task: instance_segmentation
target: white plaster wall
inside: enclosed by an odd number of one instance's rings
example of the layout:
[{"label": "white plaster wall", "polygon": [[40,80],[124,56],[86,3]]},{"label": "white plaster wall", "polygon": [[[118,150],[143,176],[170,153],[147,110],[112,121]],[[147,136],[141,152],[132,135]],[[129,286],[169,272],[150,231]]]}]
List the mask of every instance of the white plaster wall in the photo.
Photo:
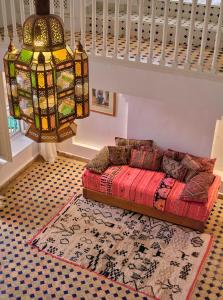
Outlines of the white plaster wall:
[{"label": "white plaster wall", "polygon": [[4,185],[6,182],[20,170],[36,157],[39,153],[39,148],[38,144],[33,142],[24,150],[19,153],[13,157],[13,161],[2,164],[0,162],[0,186]]},{"label": "white plaster wall", "polygon": [[[152,138],[161,146],[165,148],[169,147],[199,155],[210,156],[213,142],[216,121],[223,115],[223,81],[211,80],[196,74],[188,73],[183,74],[173,70],[161,72],[144,64],[138,65],[134,63],[128,64],[123,61],[116,62],[110,59],[104,60],[97,58],[90,58],[90,71],[91,87],[93,87],[120,93],[119,98],[119,102],[125,103],[125,115],[122,122],[119,118],[113,120],[98,114],[92,114],[89,119],[79,121],[78,131],[76,141],[83,143],[90,152],[90,146],[100,147],[114,140],[115,135],[126,135],[131,138]],[[83,147],[73,147],[71,140],[69,143],[69,151],[66,151],[68,145],[60,146],[60,150],[82,156],[83,151]],[[214,155],[219,157],[223,152],[223,148],[221,153],[219,150]]]}]

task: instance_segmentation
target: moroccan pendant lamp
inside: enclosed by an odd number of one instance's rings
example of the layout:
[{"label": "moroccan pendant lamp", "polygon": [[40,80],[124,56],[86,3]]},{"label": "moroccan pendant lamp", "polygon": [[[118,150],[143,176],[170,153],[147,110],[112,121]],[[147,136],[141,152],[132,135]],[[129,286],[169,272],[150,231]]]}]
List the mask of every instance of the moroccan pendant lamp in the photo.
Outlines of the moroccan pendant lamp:
[{"label": "moroccan pendant lamp", "polygon": [[89,89],[88,58],[86,53],[80,43],[74,53],[65,42],[63,23],[61,18],[55,15],[50,14],[50,9],[49,0],[36,0],[36,14],[27,18],[23,26],[23,47],[20,52],[14,47],[11,41],[4,59],[4,67],[6,76],[8,97],[10,110],[10,114],[16,119],[21,119],[30,125],[25,135],[37,142],[47,142],[51,143],[60,142],[75,135],[76,133],[76,125],[73,121],[76,119],[84,118],[89,116]]}]

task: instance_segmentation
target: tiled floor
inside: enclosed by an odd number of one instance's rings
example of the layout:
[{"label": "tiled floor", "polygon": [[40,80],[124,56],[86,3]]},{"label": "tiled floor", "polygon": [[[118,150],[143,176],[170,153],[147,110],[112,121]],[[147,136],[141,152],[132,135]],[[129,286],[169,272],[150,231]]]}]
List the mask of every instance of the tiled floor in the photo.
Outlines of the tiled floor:
[{"label": "tiled floor", "polygon": [[[7,198],[3,201],[4,207],[0,212],[0,285],[0,300],[13,299],[23,300],[34,299],[44,300],[57,299],[70,299],[87,300],[97,299],[101,300],[126,299],[147,299],[146,297],[131,291],[107,280],[100,279],[88,271],[61,262],[31,248],[26,242],[60,210],[74,192],[81,193],[81,175],[84,167],[84,163],[63,157],[59,157],[53,165],[40,161],[35,162],[4,189],[0,193]],[[223,253],[223,200],[218,200],[213,210],[205,231],[214,234],[215,240],[211,253],[200,276],[192,300],[218,300],[223,299],[223,267],[222,263]]]}]

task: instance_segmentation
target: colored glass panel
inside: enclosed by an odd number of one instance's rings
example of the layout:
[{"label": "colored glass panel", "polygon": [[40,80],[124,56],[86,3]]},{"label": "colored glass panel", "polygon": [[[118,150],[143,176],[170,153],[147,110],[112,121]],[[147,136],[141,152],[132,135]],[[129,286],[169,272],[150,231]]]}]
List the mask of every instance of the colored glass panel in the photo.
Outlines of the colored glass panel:
[{"label": "colored glass panel", "polygon": [[60,113],[60,118],[63,118],[68,116],[74,113],[75,107],[75,102],[73,96],[69,97],[68,97],[61,99],[60,98],[60,103],[58,107],[59,115]]},{"label": "colored glass panel", "polygon": [[67,50],[65,49],[59,49],[61,50],[53,51],[53,56],[55,59],[57,63],[61,63],[69,59],[69,56],[67,54]]},{"label": "colored glass panel", "polygon": [[89,103],[87,102],[86,101],[84,105],[85,115],[88,115],[89,111]]},{"label": "colored glass panel", "polygon": [[83,116],[83,108],[81,103],[77,103],[77,117],[79,117]]},{"label": "colored glass panel", "polygon": [[32,87],[36,88],[36,75],[33,71],[31,74]]},{"label": "colored glass panel", "polygon": [[76,62],[75,65],[75,70],[76,76],[80,77],[82,73],[81,70],[81,63],[80,62]]},{"label": "colored glass panel", "polygon": [[47,84],[49,87],[53,85],[53,81],[52,74],[53,73],[49,72],[47,74]]},{"label": "colored glass panel", "polygon": [[19,59],[18,60],[27,64],[30,64],[33,56],[33,52],[25,49],[22,49],[22,50],[19,55]]},{"label": "colored glass panel", "polygon": [[47,117],[42,117],[41,121],[42,119],[42,129],[44,130],[48,130],[48,122]]},{"label": "colored glass panel", "polygon": [[45,88],[45,84],[44,73],[38,73],[38,84],[39,88]]},{"label": "colored glass panel", "polygon": [[10,76],[13,77],[15,76],[15,66],[13,62],[10,62],[9,64]]},{"label": "colored glass panel", "polygon": [[67,70],[59,71],[57,74],[57,83],[58,91],[60,91],[68,89],[73,87],[74,85],[74,78],[73,69],[65,69]]},{"label": "colored glass panel", "polygon": [[38,130],[40,127],[40,121],[39,116],[35,116],[35,125]]},{"label": "colored glass panel", "polygon": [[87,80],[84,84],[84,94],[85,96],[88,95],[88,84]]},{"label": "colored glass panel", "polygon": [[33,110],[32,101],[29,99],[21,97],[20,100],[19,104],[20,106],[21,111],[22,109],[23,114],[31,118],[33,117]]},{"label": "colored glass panel", "polygon": [[5,60],[4,63],[4,70],[7,77],[9,74],[9,69],[8,64]]},{"label": "colored glass panel", "polygon": [[81,97],[82,96],[82,92],[83,88],[81,83],[79,82],[78,82],[75,87],[75,93],[77,97]]},{"label": "colored glass panel", "polygon": [[15,117],[19,118],[20,116],[20,108],[18,104],[16,103],[14,103],[14,107]]},{"label": "colored glass panel", "polygon": [[53,115],[51,115],[50,118],[51,129],[55,129],[56,127],[55,116]]},{"label": "colored glass panel", "polygon": [[87,76],[88,74],[88,65],[87,60],[84,64],[84,75]]},{"label": "colored glass panel", "polygon": [[18,87],[23,90],[30,92],[31,91],[30,76],[29,72],[24,71],[20,70],[17,70],[17,76],[16,76]]}]

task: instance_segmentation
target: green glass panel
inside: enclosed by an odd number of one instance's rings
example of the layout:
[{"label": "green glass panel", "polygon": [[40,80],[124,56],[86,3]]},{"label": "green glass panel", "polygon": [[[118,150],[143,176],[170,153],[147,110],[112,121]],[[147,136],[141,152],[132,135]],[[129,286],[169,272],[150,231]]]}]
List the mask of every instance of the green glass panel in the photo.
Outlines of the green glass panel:
[{"label": "green glass panel", "polygon": [[9,65],[10,72],[10,76],[13,77],[15,76],[15,67],[14,63],[10,62]]},{"label": "green glass panel", "polygon": [[31,74],[32,87],[34,87],[35,89],[36,85],[36,79],[35,74],[33,71]]},{"label": "green glass panel", "polygon": [[21,61],[25,63],[30,64],[33,56],[33,52],[25,49],[21,49],[23,50],[21,51],[19,57],[19,61]]},{"label": "green glass panel", "polygon": [[40,120],[38,116],[35,116],[35,124],[37,129],[41,128],[40,127]]},{"label": "green glass panel", "polygon": [[20,116],[20,108],[18,104],[14,104],[14,107],[15,117],[19,118]]}]

